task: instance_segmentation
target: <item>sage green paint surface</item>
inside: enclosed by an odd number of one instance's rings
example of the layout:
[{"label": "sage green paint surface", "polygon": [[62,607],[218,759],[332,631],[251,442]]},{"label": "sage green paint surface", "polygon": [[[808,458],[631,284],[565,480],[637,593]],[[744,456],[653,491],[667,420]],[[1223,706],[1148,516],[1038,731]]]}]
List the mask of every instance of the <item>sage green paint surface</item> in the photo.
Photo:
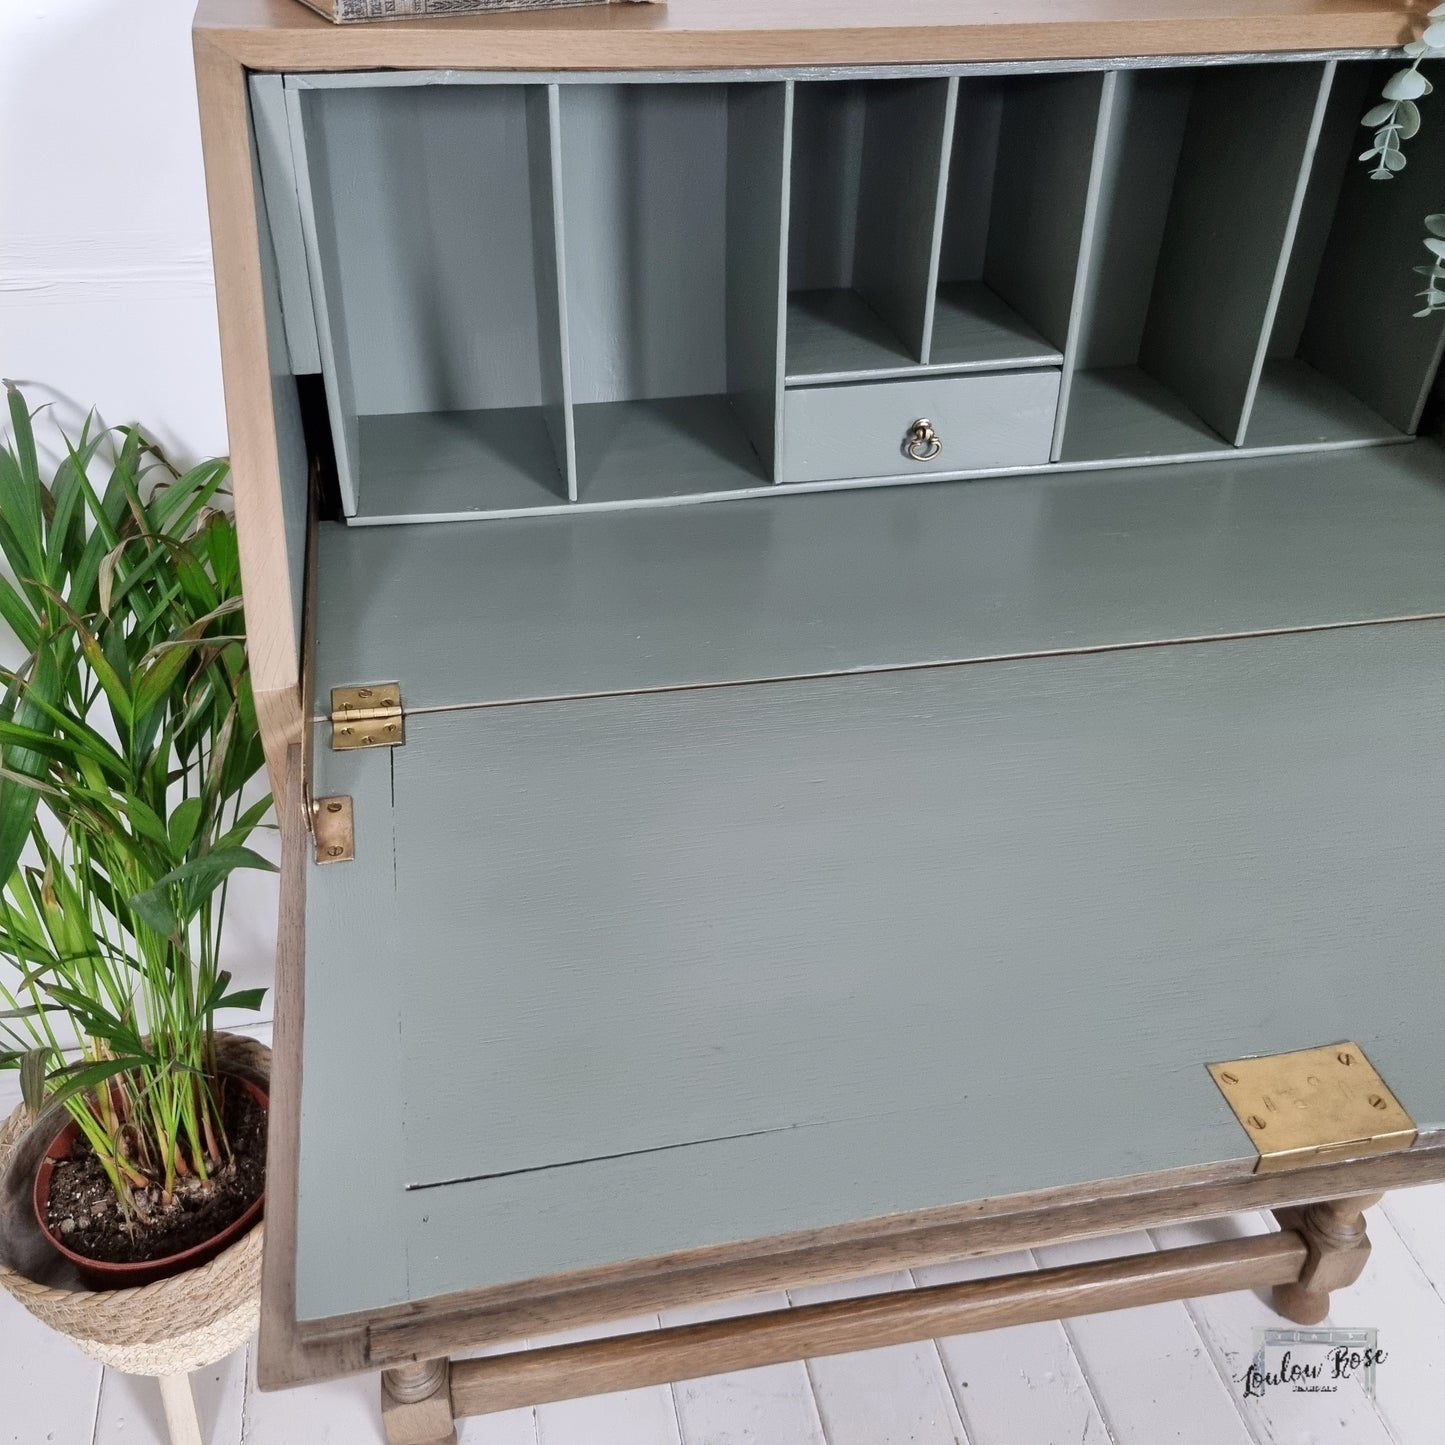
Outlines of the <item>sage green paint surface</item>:
[{"label": "sage green paint surface", "polygon": [[[394,1243],[337,1262],[340,1245],[302,1233],[301,1314],[363,1309],[392,1296],[399,1273],[412,1297],[887,1213],[1247,1156],[1248,1144],[1202,1066],[1209,1060],[1357,1038],[1425,1128],[1445,1124],[1436,1022],[1445,1003],[1445,896],[1434,878],[1445,777],[1445,623],[1420,622],[1243,640],[413,716],[400,752],[354,756],[359,864],[312,873],[308,1015],[302,1191],[306,1219],[365,1217],[375,1206],[402,1223]],[[440,1186],[404,1193],[345,1137],[327,1134],[322,1109],[341,1110],[356,1058],[335,1032],[345,1023],[400,1042],[381,1051],[374,1086],[399,1095],[403,1121],[380,1125],[408,1183]]]},{"label": "sage green paint surface", "polygon": [[[1048,462],[1061,375],[1056,368],[878,382],[871,384],[793,389],[786,397],[783,481],[790,482],[1017,466],[1040,465]],[[919,461],[905,450],[914,424],[929,419],[940,441],[933,457]]]},{"label": "sage green paint surface", "polygon": [[269,231],[277,265],[279,295],[291,371],[298,375],[320,372],[321,362],[310,284],[284,91],[284,79],[278,75],[253,75],[249,77],[252,127],[262,183],[258,190],[264,227]]},{"label": "sage green paint surface", "polygon": [[750,680],[1392,618],[1445,610],[1445,449],[1425,441],[1364,450],[731,501],[716,505],[518,519],[496,524],[320,529],[315,696],[350,683],[399,680],[408,706],[419,708]]},{"label": "sage green paint surface", "polygon": [[1312,154],[1319,116],[1323,68],[1285,64],[1201,69],[1195,82],[1141,345],[1141,364],[1231,442],[1246,414],[1255,366],[1270,331],[1277,273],[1293,236],[1303,170]]},{"label": "sage green paint surface", "polygon": [[[1229,168],[1209,137],[1239,123],[1264,140],[1242,163],[1302,179],[1298,127],[1312,65],[1289,67],[1285,114],[1192,109],[1195,90],[1263,85],[1231,73],[1122,74],[1098,130],[1087,127],[1099,75],[1048,80],[1082,104],[1050,163],[1094,182],[1091,237],[1075,238],[1085,197],[1070,190],[1037,279],[1007,285],[975,264],[1030,266],[1002,237],[1035,216],[991,80],[876,82],[923,100],[869,126],[869,83],[796,83],[790,232],[783,234],[787,104],[783,85],[459,86],[287,90],[302,228],[348,508],[375,517],[549,506],[551,514],[494,524],[324,529],[320,538],[317,687],[398,679],[410,713],[405,749],[332,755],[319,728],[314,789],[355,799],[356,862],[309,872],[298,1282],[299,1313],[313,1319],[512,1280],[975,1199],[1247,1156],[1247,1141],[1202,1068],[1208,1060],[1356,1037],[1425,1128],[1445,1126],[1438,834],[1445,789],[1445,622],[1402,620],[1445,611],[1445,453],[1434,443],[1243,460],[1181,397],[1228,432],[1244,411],[1268,334],[1247,442],[1324,448],[1394,439],[1411,426],[1442,332],[1396,332],[1386,285],[1344,288],[1381,221],[1328,204],[1333,148],[1310,175],[1287,271],[1292,211],[1250,206],[1238,255],[1207,255],[1189,225]],[[631,505],[766,484],[783,247],[793,272],[788,362],[830,430],[873,419],[822,378],[914,366],[934,331],[933,362],[1001,370],[946,385],[1039,386],[1032,332],[1077,361],[1062,460],[1216,455],[1207,463],[576,515],[566,497]],[[938,215],[951,104],[961,96],[985,152],[962,162],[979,211]],[[934,184],[890,233],[888,151],[914,136]],[[269,329],[279,339],[281,278],[266,250]],[[412,198],[360,235],[376,191]],[[369,1110],[357,1112],[357,1040],[365,1041]],[[1070,273],[1077,238],[1093,243],[1089,272]]]}]

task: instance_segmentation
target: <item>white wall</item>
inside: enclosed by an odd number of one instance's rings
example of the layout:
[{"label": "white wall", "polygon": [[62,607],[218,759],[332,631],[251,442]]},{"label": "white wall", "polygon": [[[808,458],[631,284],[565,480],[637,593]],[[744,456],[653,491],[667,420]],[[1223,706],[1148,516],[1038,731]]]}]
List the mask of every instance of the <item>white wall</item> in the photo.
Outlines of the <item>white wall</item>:
[{"label": "white wall", "polygon": [[[0,375],[22,383],[32,405],[53,401],[52,415],[72,429],[92,406],[111,426],[137,421],[181,463],[226,452],[212,271],[189,31],[195,0],[0,0]],[[275,885],[269,875],[238,874],[228,910],[228,964],[247,984],[269,985],[274,953]]]},{"label": "white wall", "polygon": [[24,382],[35,399],[56,399],[71,422],[93,404],[111,424],[141,420],[164,445],[189,458],[226,450],[214,298],[189,32],[194,0],[0,0],[0,375]]}]

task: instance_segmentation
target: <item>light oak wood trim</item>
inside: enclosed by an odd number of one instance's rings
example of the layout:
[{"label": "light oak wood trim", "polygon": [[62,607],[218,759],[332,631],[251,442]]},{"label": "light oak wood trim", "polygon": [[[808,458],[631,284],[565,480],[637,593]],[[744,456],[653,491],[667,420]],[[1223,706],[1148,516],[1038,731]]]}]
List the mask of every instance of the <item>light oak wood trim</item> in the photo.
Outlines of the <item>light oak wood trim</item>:
[{"label": "light oak wood trim", "polygon": [[1329,1314],[1331,1292],[1354,1283],[1359,1278],[1369,1258],[1371,1248],[1363,1213],[1381,1200],[1380,1193],[1361,1197],[1319,1202],[1302,1209],[1279,1210],[1278,1217],[1282,1229],[1296,1231],[1308,1247],[1308,1258],[1297,1280],[1277,1285],[1272,1296],[1275,1309],[1286,1318],[1301,1325],[1315,1325]]},{"label": "light oak wood trim", "polygon": [[301,749],[292,746],[277,805],[283,837],[269,1148],[268,1221],[257,1376],[263,1388],[280,1388],[698,1303],[744,1297],[786,1288],[1253,1210],[1277,1209],[1445,1180],[1445,1130],[1428,1131],[1408,1152],[1255,1175],[1252,1159],[985,1200],[767,1239],[754,1240],[423,1300],[354,1315],[302,1322],[296,1318],[295,1268],[303,1024],[307,837],[301,791]]},{"label": "light oak wood trim", "polygon": [[[296,1369],[309,1361],[298,1335],[296,1316],[296,1252],[303,1051],[305,898],[308,836],[303,801],[301,748],[294,744],[287,751],[282,787],[274,795],[282,842],[279,888],[280,898],[273,1003],[273,1038],[268,1123],[266,1224],[261,1287],[261,1317],[257,1368],[263,1389],[272,1381],[295,1378]],[[323,1368],[347,1369],[345,1352],[322,1350]]]},{"label": "light oak wood trim", "polygon": [[381,1381],[381,1417],[387,1445],[456,1445],[457,1440],[450,1382],[450,1363],[446,1358],[414,1363],[384,1372]]},{"label": "light oak wood trim", "polygon": [[[286,785],[287,756],[291,747],[304,743],[302,693],[299,687],[293,686],[270,692],[258,692],[254,694],[260,732],[273,794],[279,799]],[[247,602],[248,628],[251,608]]]},{"label": "light oak wood trim", "polygon": [[[262,277],[262,265],[245,74],[239,59],[197,31],[194,46],[215,271],[224,387],[244,593],[248,649],[263,737],[275,792],[280,790],[286,748],[299,737],[299,673],[290,588]],[[295,693],[292,703],[274,695]]]},{"label": "light oak wood trim", "polygon": [[[360,1314],[297,1323],[294,1316],[295,1163],[273,1156],[270,1199],[286,1191],[286,1214],[268,1202],[268,1266],[274,1249],[290,1291],[283,1302],[264,1285],[259,1377],[263,1388],[276,1388],[470,1350],[688,1305],[747,1297],[783,1289],[1081,1239],[1445,1180],[1445,1131],[1436,1131],[1407,1152],[1286,1172],[1258,1174],[1196,1169],[965,1204],[923,1215],[898,1215],[780,1239],[748,1241],[686,1255],[628,1262],[575,1274],[444,1296]],[[280,1028],[280,1011],[300,1004],[282,972],[296,956],[283,945],[279,959],[273,1077],[300,1079],[299,1032]]]},{"label": "light oak wood trim", "polygon": [[196,27],[248,67],[265,70],[365,69],[370,67],[565,70],[654,69],[1068,59],[1384,47],[1409,39],[1410,5],[1369,0],[1018,0],[1004,7],[991,0],[671,0],[667,5],[613,5],[337,27],[291,0],[202,0]]},{"label": "light oak wood trim", "polygon": [[452,1406],[464,1416],[816,1357],[1268,1285],[1284,1285],[1297,1279],[1309,1253],[1300,1235],[1289,1232],[833,1302],[460,1362],[451,1369]]}]

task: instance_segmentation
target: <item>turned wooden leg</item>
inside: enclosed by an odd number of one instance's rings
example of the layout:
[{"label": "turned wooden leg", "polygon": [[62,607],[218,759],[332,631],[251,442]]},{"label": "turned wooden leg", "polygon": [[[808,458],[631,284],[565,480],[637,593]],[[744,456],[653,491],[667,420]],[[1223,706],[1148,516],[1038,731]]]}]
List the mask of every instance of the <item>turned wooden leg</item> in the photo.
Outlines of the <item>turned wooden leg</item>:
[{"label": "turned wooden leg", "polygon": [[1273,1306],[1284,1318],[1301,1325],[1313,1325],[1323,1320],[1329,1312],[1331,1292],[1356,1282],[1371,1252],[1363,1213],[1379,1201],[1383,1195],[1375,1194],[1275,1211],[1282,1229],[1297,1231],[1304,1239],[1310,1251],[1298,1281],[1274,1287]]},{"label": "turned wooden leg", "polygon": [[174,1375],[157,1377],[171,1445],[202,1445],[202,1438],[189,1375],[183,1373]]},{"label": "turned wooden leg", "polygon": [[457,1440],[450,1387],[450,1361],[444,1358],[399,1366],[382,1372],[381,1406],[384,1431],[389,1445],[456,1445]]}]

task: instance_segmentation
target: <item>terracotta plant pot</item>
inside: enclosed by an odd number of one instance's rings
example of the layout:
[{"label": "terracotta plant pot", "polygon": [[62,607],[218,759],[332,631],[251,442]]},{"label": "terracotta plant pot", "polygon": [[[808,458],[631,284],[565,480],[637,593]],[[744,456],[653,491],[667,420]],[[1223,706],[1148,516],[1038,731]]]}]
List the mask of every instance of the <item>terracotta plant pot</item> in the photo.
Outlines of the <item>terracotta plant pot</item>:
[{"label": "terracotta plant pot", "polygon": [[[99,1260],[80,1254],[68,1247],[48,1223],[48,1205],[52,1179],[57,1162],[68,1159],[80,1135],[80,1126],[71,1118],[54,1138],[37,1168],[33,1192],[34,1214],[43,1234],[56,1251],[75,1265],[85,1285],[92,1290],[109,1290],[141,1286],[176,1275],[210,1261],[249,1230],[263,1214],[264,1190],[239,1218],[208,1239],[185,1250],[158,1259],[123,1263]],[[269,1096],[265,1090],[251,1080],[232,1074],[227,1079],[246,1090],[265,1113],[269,1111]]]}]

